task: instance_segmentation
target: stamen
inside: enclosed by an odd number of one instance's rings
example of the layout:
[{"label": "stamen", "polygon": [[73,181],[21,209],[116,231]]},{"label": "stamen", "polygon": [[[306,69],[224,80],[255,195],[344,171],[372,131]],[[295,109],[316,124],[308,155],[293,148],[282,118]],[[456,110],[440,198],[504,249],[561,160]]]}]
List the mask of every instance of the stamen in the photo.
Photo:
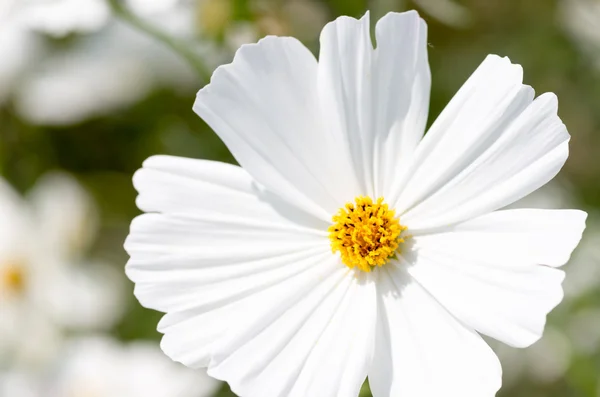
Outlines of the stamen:
[{"label": "stamen", "polygon": [[24,267],[17,263],[10,263],[0,267],[0,285],[10,293],[17,294],[21,292],[25,287],[25,276]]},{"label": "stamen", "polygon": [[387,204],[383,204],[383,198],[378,198],[375,203],[370,197],[359,196],[355,199],[355,203],[348,203],[333,216],[333,225],[328,228],[333,253],[339,251],[344,264],[350,268],[356,267],[366,272],[370,272],[372,268],[382,266],[388,262],[389,258],[394,256],[400,243],[405,241],[399,236],[407,227],[400,225],[399,219],[395,217],[395,211],[389,209]]}]

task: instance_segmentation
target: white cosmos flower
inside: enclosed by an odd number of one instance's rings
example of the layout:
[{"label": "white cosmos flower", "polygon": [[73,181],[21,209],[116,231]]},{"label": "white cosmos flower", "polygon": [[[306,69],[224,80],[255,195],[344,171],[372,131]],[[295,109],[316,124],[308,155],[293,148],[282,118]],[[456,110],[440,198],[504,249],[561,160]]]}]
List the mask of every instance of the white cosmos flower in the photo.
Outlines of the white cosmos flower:
[{"label": "white cosmos flower", "polygon": [[44,176],[35,186],[27,199],[22,198],[4,181],[0,179],[0,271],[0,368],[7,363],[42,364],[51,358],[60,344],[61,330],[68,329],[110,328],[120,317],[120,286],[116,272],[107,266],[86,261],[84,254],[94,230],[93,213],[95,209],[86,192],[76,182],[66,175],[56,173]]},{"label": "white cosmos flower", "polygon": [[[29,236],[34,227],[33,217],[28,206],[14,190],[0,178],[0,250],[0,370],[10,366],[14,367],[21,366],[29,367],[42,365],[49,360],[58,348],[59,340],[58,331],[54,323],[45,315],[39,315],[42,311],[38,303],[44,302],[43,295],[45,278],[45,268],[38,269],[34,268],[39,261],[33,260],[36,256],[28,240],[25,236]],[[32,244],[35,239],[32,235]]]},{"label": "white cosmos flower", "polygon": [[135,342],[125,345],[107,338],[92,337],[72,340],[68,347],[52,383],[44,395],[51,397],[199,397],[210,396],[220,386],[218,382],[204,374],[193,371],[171,361],[161,353],[157,346],[150,342]]},{"label": "white cosmos flower", "polygon": [[[552,180],[567,159],[569,135],[557,114],[557,98],[546,93],[534,100],[533,88],[522,84],[522,68],[497,55],[486,58],[424,135],[431,81],[427,55],[426,25],[415,12],[387,14],[375,26],[376,49],[371,40],[368,14],[360,20],[341,17],[322,30],[319,61],[294,38],[267,37],[256,44],[242,46],[231,64],[217,68],[210,84],[199,92],[193,109],[219,134],[243,168],[217,162],[162,156],[149,158],[134,178],[139,207],[148,213],[135,218],[125,247],[131,256],[126,273],[136,283],[135,294],[143,305],[166,313],[158,327],[163,334],[162,349],[172,358],[194,368],[207,367],[209,375],[227,381],[240,396],[356,396],[367,375],[374,397],[493,396],[501,384],[501,365],[479,332],[516,347],[527,347],[541,337],[547,313],[562,300],[563,265],[582,236],[586,213],[574,210],[502,209]],[[381,197],[382,205],[368,204]]]}]

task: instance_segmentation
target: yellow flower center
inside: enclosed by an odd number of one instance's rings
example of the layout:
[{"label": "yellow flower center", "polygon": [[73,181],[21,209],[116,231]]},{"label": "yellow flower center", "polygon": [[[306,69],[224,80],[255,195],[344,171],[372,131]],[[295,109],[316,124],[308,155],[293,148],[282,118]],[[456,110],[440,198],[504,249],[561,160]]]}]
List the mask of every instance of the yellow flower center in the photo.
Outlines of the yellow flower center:
[{"label": "yellow flower center", "polygon": [[370,272],[372,268],[386,264],[390,257],[394,256],[400,243],[405,241],[399,236],[407,228],[400,224],[399,220],[395,215],[395,211],[389,209],[387,204],[383,203],[383,198],[378,198],[375,203],[370,197],[359,196],[355,199],[355,203],[348,203],[333,216],[333,225],[328,228],[333,253],[339,251],[344,264],[350,268],[356,267],[366,272]]},{"label": "yellow flower center", "polygon": [[10,293],[17,294],[23,291],[25,287],[25,276],[24,267],[17,263],[10,263],[0,268],[0,285]]}]

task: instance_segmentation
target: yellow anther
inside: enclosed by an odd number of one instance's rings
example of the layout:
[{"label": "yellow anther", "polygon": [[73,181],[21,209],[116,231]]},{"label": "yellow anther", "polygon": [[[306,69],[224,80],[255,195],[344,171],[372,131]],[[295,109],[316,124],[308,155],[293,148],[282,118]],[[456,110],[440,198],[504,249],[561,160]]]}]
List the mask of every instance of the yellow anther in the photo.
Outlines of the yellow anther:
[{"label": "yellow anther", "polygon": [[407,228],[401,225],[393,210],[389,209],[387,204],[383,204],[383,198],[378,198],[375,203],[370,197],[359,196],[355,199],[355,203],[348,203],[333,216],[333,224],[328,228],[333,253],[339,251],[344,264],[350,268],[356,267],[369,273],[373,267],[384,265],[397,251],[399,244],[405,241],[399,236]]}]

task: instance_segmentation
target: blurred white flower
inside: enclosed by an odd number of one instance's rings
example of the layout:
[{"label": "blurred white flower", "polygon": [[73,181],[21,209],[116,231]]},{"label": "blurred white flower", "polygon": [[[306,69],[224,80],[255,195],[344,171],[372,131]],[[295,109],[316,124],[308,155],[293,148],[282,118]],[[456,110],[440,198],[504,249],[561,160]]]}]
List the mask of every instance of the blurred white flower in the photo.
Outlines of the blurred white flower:
[{"label": "blurred white flower", "polygon": [[161,15],[161,13],[168,12],[178,7],[182,7],[189,8],[190,12],[196,0],[154,0],[150,1],[146,0],[126,0],[125,3],[130,10],[135,14],[141,16],[148,16],[153,17],[157,15]]},{"label": "blurred white flower", "polygon": [[43,309],[24,297],[19,301],[15,300],[0,302],[0,371],[8,368],[29,371],[36,371],[43,368],[57,355],[63,340],[59,329],[42,311]]},{"label": "blurred white flower", "polygon": [[125,345],[107,338],[88,338],[73,341],[62,359],[54,384],[50,386],[48,396],[55,397],[202,397],[211,395],[220,386],[218,382],[207,376],[205,372],[191,370],[168,359],[153,342],[135,342]]},{"label": "blurred white flower", "polygon": [[75,49],[62,54],[55,54],[34,71],[19,89],[16,98],[17,111],[26,119],[35,124],[66,125],[80,122],[90,117],[103,115],[132,104],[148,93],[151,86],[151,76],[142,59],[136,59],[135,45],[130,46],[130,36],[119,34],[125,32],[135,34],[130,28],[114,21],[115,31],[111,28],[96,36],[90,37],[77,45]]},{"label": "blurred white flower", "polygon": [[72,33],[88,33],[96,31],[103,27],[108,22],[111,13],[110,8],[106,0],[20,0],[19,5],[21,9],[20,17],[24,25],[31,30],[42,32],[49,35],[57,37],[62,37]]},{"label": "blurred white flower", "polygon": [[18,19],[18,12],[14,5],[15,1],[9,0],[0,0],[0,104],[6,100],[23,74],[39,52],[41,47],[39,42],[35,36],[23,28]]},{"label": "blurred white flower", "polygon": [[8,372],[0,372],[0,396],[5,397],[43,397],[40,381],[34,375],[28,372],[6,371]]},{"label": "blurred white flower", "polygon": [[[164,44],[115,17],[106,0],[0,0],[0,102],[14,94],[18,113],[33,124],[66,125],[80,122],[91,117],[100,116],[131,105],[145,96],[152,88],[169,86],[181,90],[189,90],[197,85],[198,78],[188,64]],[[192,0],[161,0],[150,2],[139,0],[127,0],[125,4],[132,12],[151,25],[187,43],[192,51],[197,51],[211,67],[222,61],[214,47],[196,39],[196,2]],[[35,32],[60,37],[74,33],[82,33],[62,48],[53,50]]]},{"label": "blurred white flower", "polygon": [[[38,365],[48,360],[57,347],[57,331],[54,325],[45,315],[39,316],[44,299],[40,294],[40,289],[44,289],[46,278],[46,268],[36,269],[38,255],[34,251],[36,237],[31,234],[34,230],[34,222],[30,209],[20,197],[7,183],[0,179],[0,248],[0,368],[6,366],[7,362],[31,365]],[[37,350],[33,345],[43,348]]]},{"label": "blurred white flower", "polygon": [[600,24],[600,1],[594,0],[562,0],[559,9],[559,16],[565,28],[582,50],[586,52],[593,58],[594,58],[600,68],[600,30],[598,27]]},{"label": "blurred white flower", "polygon": [[[16,109],[23,117],[34,124],[55,125],[67,125],[77,123],[96,116],[101,116],[131,105],[145,96],[155,87],[170,87],[182,90],[189,90],[197,86],[197,77],[189,65],[177,54],[155,39],[119,20],[113,20],[98,33],[82,38],[66,51],[55,53],[34,70],[18,91],[16,97]],[[190,47],[203,54],[203,59],[211,59],[213,52],[209,46],[192,40],[195,33],[193,13],[182,3],[161,13],[144,15],[146,20],[160,29],[183,40],[188,40]]]},{"label": "blurred white flower", "polygon": [[85,191],[70,177],[60,174],[49,174],[37,183],[27,200],[23,199],[5,182],[0,180],[0,281],[0,357],[15,362],[32,362],[43,361],[53,353],[60,340],[59,329],[83,329],[109,327],[120,318],[122,297],[118,274],[115,270],[100,264],[83,263],[85,251],[93,235],[95,221],[93,204]]}]

